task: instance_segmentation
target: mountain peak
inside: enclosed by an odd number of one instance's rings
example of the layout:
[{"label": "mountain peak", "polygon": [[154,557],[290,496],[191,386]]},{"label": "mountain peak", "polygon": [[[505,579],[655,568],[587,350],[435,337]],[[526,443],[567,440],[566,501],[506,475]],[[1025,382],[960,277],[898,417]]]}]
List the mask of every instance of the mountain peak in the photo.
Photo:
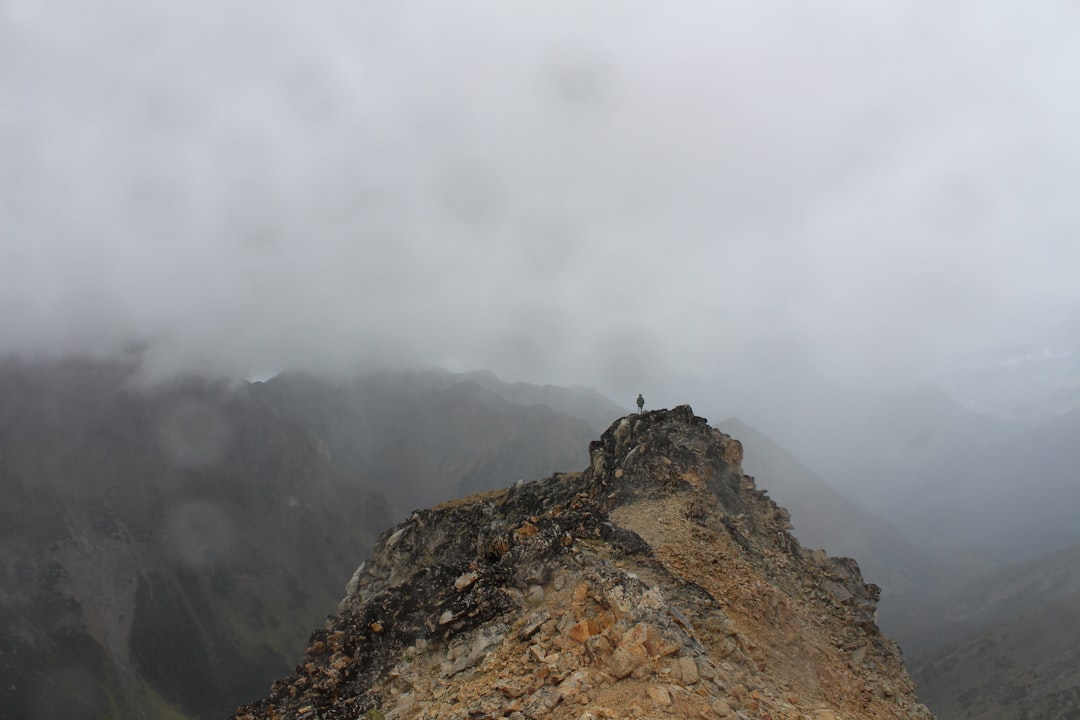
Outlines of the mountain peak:
[{"label": "mountain peak", "polygon": [[380,537],[372,558],[360,566],[349,582],[337,615],[311,637],[306,656],[291,677],[273,683],[270,697],[239,709],[235,718],[514,718],[696,717],[717,718],[930,718],[918,701],[896,645],[880,633],[875,622],[876,586],[864,584],[854,561],[803,549],[790,532],[789,516],[741,472],[742,445],[682,406],[618,418],[591,447],[587,469],[484,493],[421,510]]}]

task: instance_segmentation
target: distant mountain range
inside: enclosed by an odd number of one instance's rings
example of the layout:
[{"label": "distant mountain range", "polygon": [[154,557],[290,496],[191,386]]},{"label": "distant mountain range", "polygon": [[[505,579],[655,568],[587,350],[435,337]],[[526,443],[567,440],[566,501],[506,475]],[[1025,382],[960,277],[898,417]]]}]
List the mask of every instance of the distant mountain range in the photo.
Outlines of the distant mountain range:
[{"label": "distant mountain range", "polygon": [[803,460],[823,474],[836,489],[887,519],[933,554],[987,552],[1002,560],[1032,559],[1080,541],[1073,510],[1080,505],[1080,483],[1076,482],[1080,465],[1080,411],[1058,415],[1035,427],[1015,421],[1006,421],[968,410],[937,386],[927,386],[883,398],[866,408],[804,426],[790,444]]},{"label": "distant mountain range", "polygon": [[468,377],[442,372],[382,373],[335,382],[288,374],[263,383],[226,384],[193,377],[142,389],[131,364],[72,359],[33,365],[12,360],[0,363],[0,718],[136,718],[225,717],[241,700],[263,693],[268,679],[287,671],[311,629],[332,611],[353,566],[381,531],[412,508],[588,463],[587,443],[598,434],[589,422],[551,407],[570,406],[592,419],[624,412],[592,391],[503,385],[491,375]]},{"label": "distant mountain range", "polygon": [[[503,383],[489,372],[455,374],[439,370],[368,373],[336,381],[289,373],[261,382],[231,384],[191,377],[145,388],[131,363],[70,359],[46,363],[0,362],[0,718],[213,718],[225,716],[242,700],[263,695],[269,679],[286,673],[308,635],[337,604],[344,580],[384,528],[429,504],[587,466],[587,445],[627,410],[590,389]],[[881,624],[902,645],[941,720],[1022,707],[1019,693],[1071,702],[1080,641],[1069,644],[1080,593],[1080,555],[1074,546],[1043,556],[1080,540],[1072,514],[1079,504],[1080,413],[1065,413],[1036,429],[968,412],[939,389],[925,388],[881,402],[847,433],[825,426],[806,426],[796,455],[736,418],[717,426],[745,444],[745,468],[790,514],[801,543],[858,559],[868,579],[882,586]],[[878,497],[871,512],[850,497]]]},{"label": "distant mountain range", "polygon": [[347,380],[331,381],[289,373],[249,388],[282,415],[296,421],[324,442],[335,466],[351,477],[363,477],[378,487],[395,513],[403,514],[423,503],[431,503],[582,465],[589,459],[579,442],[594,435],[625,411],[593,390],[503,383],[490,373],[457,374],[439,370],[366,373]]}]

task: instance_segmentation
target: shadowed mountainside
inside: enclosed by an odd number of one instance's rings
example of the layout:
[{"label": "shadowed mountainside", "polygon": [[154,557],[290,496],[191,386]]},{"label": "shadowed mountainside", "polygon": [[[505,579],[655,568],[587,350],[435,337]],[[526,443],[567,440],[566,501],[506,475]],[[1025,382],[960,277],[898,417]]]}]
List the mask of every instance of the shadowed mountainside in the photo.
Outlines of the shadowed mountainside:
[{"label": "shadowed mountainside", "polygon": [[943,718],[1020,719],[1080,717],[1080,544],[1041,559],[990,572],[953,590],[922,611],[922,616],[933,620],[913,629],[913,672],[919,679],[927,700]]},{"label": "shadowed mountainside", "polygon": [[413,507],[582,463],[593,431],[588,423],[539,405],[517,406],[493,391],[448,373],[391,374],[335,382],[285,375],[265,383],[233,384],[190,378],[143,388],[131,364],[73,359],[37,364],[7,360],[0,369],[0,717],[127,718],[220,717],[290,667],[310,628],[328,614],[340,593],[340,581],[382,528]]},{"label": "shadowed mountainside", "polygon": [[177,706],[193,716],[212,717],[246,687],[258,687],[265,674],[285,665],[298,644],[298,629],[323,615],[336,584],[330,581],[391,517],[375,488],[339,474],[306,429],[275,413],[249,389],[192,379],[144,391],[132,387],[130,366],[72,360],[50,366],[5,365],[0,373],[0,578],[0,614],[0,711],[7,717],[178,717]]},{"label": "shadowed mountainside", "polygon": [[952,643],[913,663],[913,674],[918,678],[924,699],[943,720],[1054,720],[1080,717],[1080,643],[1077,639],[1080,628],[1080,594],[1026,610],[1001,623]]}]

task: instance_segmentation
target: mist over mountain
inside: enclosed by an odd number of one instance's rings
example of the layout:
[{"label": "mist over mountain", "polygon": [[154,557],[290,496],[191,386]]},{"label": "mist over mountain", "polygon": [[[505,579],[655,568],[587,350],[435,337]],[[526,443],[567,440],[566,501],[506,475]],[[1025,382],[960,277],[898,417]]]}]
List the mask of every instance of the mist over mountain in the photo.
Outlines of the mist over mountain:
[{"label": "mist over mountain", "polygon": [[[797,532],[857,556],[883,588],[882,622],[922,656],[1024,619],[1041,600],[1006,602],[1012,568],[1055,575],[1042,560],[1077,544],[1080,413],[1080,105],[1075,101],[1080,31],[1075,5],[1055,0],[1014,3],[940,2],[685,4],[616,0],[519,6],[474,0],[445,4],[262,1],[7,0],[0,4],[0,604],[0,700],[17,703],[17,716],[76,717],[86,709],[124,705],[155,716],[222,707],[227,693],[292,655],[373,533],[419,508],[478,490],[582,467],[586,445],[644,393],[646,411],[690,403],[707,418],[740,418],[759,456],[747,465],[794,513]],[[955,653],[957,677],[977,678],[977,651]],[[939,684],[933,703],[965,713]],[[965,587],[985,580],[980,613]],[[155,650],[174,644],[176,664]]]},{"label": "mist over mountain", "polygon": [[[1080,538],[1069,509],[1080,502],[1080,489],[1074,481],[1080,457],[1073,439],[1078,426],[1075,413],[1062,414],[1035,426],[968,410],[939,386],[927,386],[884,396],[829,414],[816,423],[803,424],[799,432],[781,430],[777,435],[811,466],[823,474],[836,489],[889,520],[933,553],[994,553],[1002,560],[1030,559],[1070,545]],[[843,447],[834,447],[837,437],[844,438]]]},{"label": "mist over mountain", "polygon": [[[311,628],[333,607],[343,581],[380,529],[417,507],[585,463],[594,425],[570,413],[594,419],[622,411],[595,391],[502,383],[490,373],[383,371],[336,379],[285,373],[263,382],[229,383],[190,377],[148,387],[133,363],[71,359],[37,366],[9,359],[0,374],[4,411],[0,416],[0,511],[4,636],[4,708],[32,716],[86,710],[88,719],[111,711],[121,717],[147,712],[211,718],[289,666]],[[980,638],[1031,637],[1002,644],[1000,664],[1041,662],[1039,607],[1058,619],[1075,594],[1075,548],[1029,564],[1006,567],[1002,556],[986,554],[978,561],[929,535],[911,537],[841,494],[777,442],[733,418],[718,426],[745,441],[746,465],[757,477],[757,485],[791,510],[794,534],[803,544],[855,556],[882,590],[881,619],[931,684],[930,707],[950,718],[961,694],[985,677]],[[964,411],[939,390],[918,390],[881,417],[910,454],[878,455],[877,473],[888,473],[947,459],[964,460],[963,450],[1007,434],[1014,426]],[[1071,665],[1054,660],[1045,673],[1062,699],[1070,697]],[[1068,437],[1068,415],[1034,448],[1054,452]],[[1006,675],[1034,698],[1043,686],[1030,676]],[[1014,518],[1037,532],[1046,514]],[[942,685],[942,662],[957,683]],[[543,398],[571,412],[532,402]],[[929,417],[925,435],[912,434]]]},{"label": "mist over mountain", "polygon": [[7,361],[0,372],[0,429],[3,602],[2,713],[11,717],[178,717],[177,706],[194,718],[219,714],[242,687],[256,687],[266,673],[285,665],[302,637],[303,627],[322,616],[357,547],[366,547],[389,518],[385,499],[363,478],[345,476],[331,463],[306,428],[276,413],[249,389],[193,378],[150,390],[133,387],[130,365],[73,360],[41,367]]},{"label": "mist over mountain", "polygon": [[236,378],[278,370],[351,374],[357,366],[481,368],[539,384],[585,385],[622,399],[647,389],[654,408],[700,397],[713,417],[736,415],[769,430],[752,412],[771,400],[797,412],[791,386],[833,384],[865,394],[938,382],[969,399],[1008,385],[1006,406],[1059,389],[1070,376],[1037,361],[1076,364],[1080,323],[1079,252],[1070,232],[1080,221],[1070,190],[1080,179],[1075,158],[1080,111],[1069,100],[1080,45],[1072,7],[1045,0],[1019,7],[887,1],[872,8],[806,7],[789,0],[763,6],[668,8],[636,0],[515,10],[483,2],[424,9],[329,0],[316,9],[241,0],[226,7],[199,0],[199,11],[107,0],[94,13],[73,0],[12,0],[0,10],[0,157],[0,352],[105,353],[146,342],[148,371],[164,376],[187,372]]},{"label": "mist over mountain", "polygon": [[[448,373],[387,373],[345,381],[283,375],[265,383],[226,384],[193,376],[146,388],[130,363],[73,359],[34,365],[8,359],[0,367],[0,643],[0,716],[33,717],[219,717],[288,668],[310,630],[333,608],[345,578],[380,531],[415,507],[587,462],[586,446],[596,432],[584,421],[540,405],[517,405],[468,379]],[[597,415],[614,406],[582,390],[577,404]]]},{"label": "mist over mountain", "polygon": [[1080,355],[1066,348],[1020,346],[973,364],[966,372],[954,374],[949,385],[963,404],[980,412],[987,412],[1003,419],[1018,421],[1034,427],[1055,419],[1080,407]]}]

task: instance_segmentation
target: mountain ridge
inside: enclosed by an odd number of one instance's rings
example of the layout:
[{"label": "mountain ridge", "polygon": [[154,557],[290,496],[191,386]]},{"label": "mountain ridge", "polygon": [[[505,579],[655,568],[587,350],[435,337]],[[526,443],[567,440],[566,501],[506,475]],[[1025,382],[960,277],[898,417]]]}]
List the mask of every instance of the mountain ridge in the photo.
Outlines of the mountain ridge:
[{"label": "mountain ridge", "polygon": [[891,523],[837,491],[793,454],[760,431],[737,418],[729,418],[715,425],[718,429],[740,439],[745,449],[744,465],[763,489],[767,489],[778,502],[791,511],[795,534],[806,544],[858,559],[864,576],[895,594],[909,592],[935,570],[933,560],[927,552],[910,541]]},{"label": "mountain ridge", "polygon": [[420,511],[381,535],[374,554],[354,572],[336,616],[312,635],[305,657],[292,676],[275,682],[269,697],[238,709],[235,718],[480,718],[747,717],[836,719],[933,717],[917,700],[898,647],[879,631],[874,618],[879,589],[862,581],[856,562],[803,548],[790,533],[790,516],[741,472],[742,445],[684,407],[623,417],[590,445],[587,469],[463,498]]}]

